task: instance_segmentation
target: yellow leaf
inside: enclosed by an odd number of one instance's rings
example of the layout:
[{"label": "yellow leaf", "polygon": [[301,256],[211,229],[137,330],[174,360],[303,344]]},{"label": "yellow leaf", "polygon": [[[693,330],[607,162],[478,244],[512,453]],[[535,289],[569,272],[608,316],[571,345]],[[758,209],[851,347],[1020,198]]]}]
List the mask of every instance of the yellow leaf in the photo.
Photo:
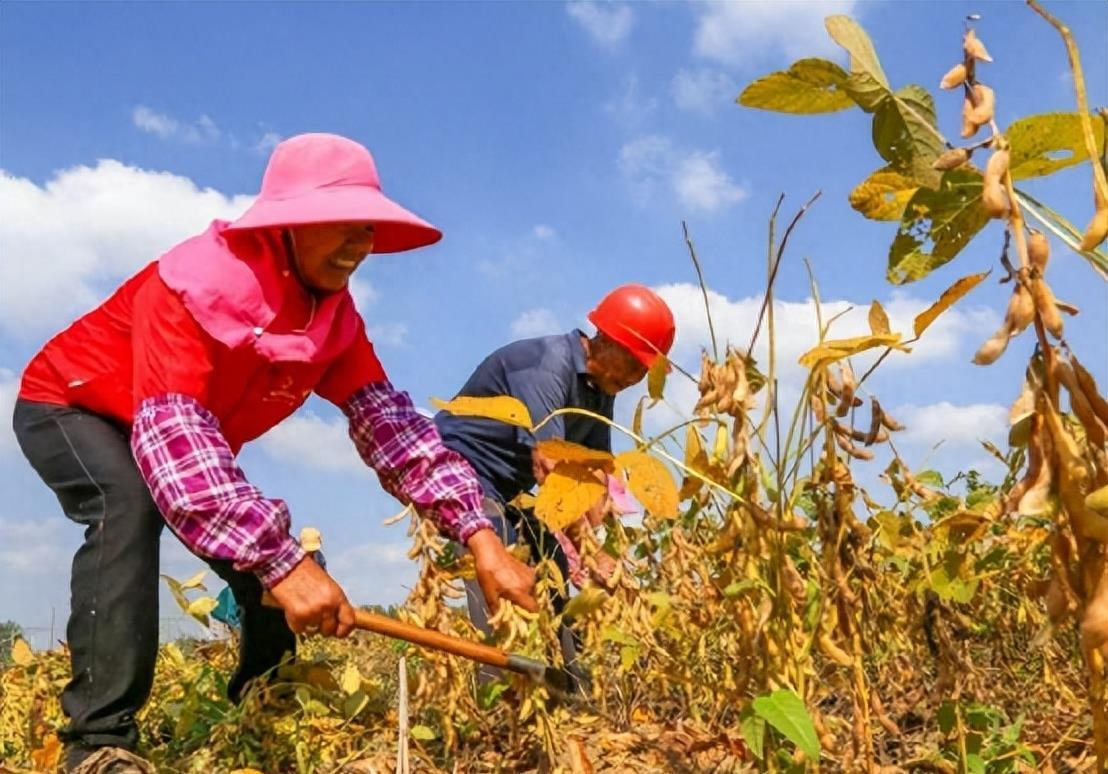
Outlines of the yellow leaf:
[{"label": "yellow leaf", "polygon": [[509,504],[521,510],[533,509],[535,505],[536,497],[528,492],[522,492],[511,500]]},{"label": "yellow leaf", "polygon": [[540,489],[535,504],[535,515],[549,528],[555,531],[560,530],[582,517],[606,492],[606,486],[598,480],[595,471],[578,462],[560,462],[549,474]]},{"label": "yellow leaf", "polygon": [[568,602],[563,611],[564,617],[568,619],[577,619],[588,615],[597,610],[609,599],[609,595],[601,588],[594,586],[587,586]]},{"label": "yellow leaf", "polygon": [[202,582],[207,573],[207,570],[202,570],[190,578],[180,584],[180,588],[184,590],[196,588],[202,590],[206,590],[203,585]]},{"label": "yellow leaf", "polygon": [[34,661],[34,657],[33,652],[25,640],[17,637],[12,644],[11,649],[11,657],[14,663],[19,666],[24,667],[30,666]]},{"label": "yellow leaf", "polygon": [[874,172],[855,187],[849,196],[850,205],[861,214],[872,220],[899,220],[913,195],[919,187],[919,183],[889,167],[885,167]]},{"label": "yellow leaf", "polygon": [[516,398],[509,396],[481,397],[459,396],[448,402],[433,397],[430,402],[437,408],[459,416],[471,416],[496,420],[528,429],[533,428],[533,422],[526,405]]},{"label": "yellow leaf", "polygon": [[811,114],[833,112],[853,107],[853,102],[844,89],[848,75],[841,67],[830,61],[812,58],[797,61],[786,71],[778,71],[751,82],[738,97],[738,102],[747,107],[797,114]]},{"label": "yellow leaf", "polygon": [[826,341],[810,350],[800,357],[799,363],[806,368],[811,368],[819,364],[826,365],[876,347],[891,347],[904,351],[911,351],[900,343],[901,334],[897,333],[874,335]]},{"label": "yellow leaf", "polygon": [[655,403],[662,399],[664,388],[669,367],[669,361],[664,355],[658,355],[654,360],[647,374],[647,381],[648,393],[650,397]]},{"label": "yellow leaf", "polygon": [[556,462],[572,462],[579,463],[588,467],[598,467],[610,471],[613,467],[614,458],[611,453],[591,449],[582,445],[560,439],[551,439],[537,442],[537,449],[542,456]]},{"label": "yellow leaf", "polygon": [[992,270],[985,272],[967,276],[960,279],[943,292],[939,299],[927,309],[917,315],[914,321],[914,333],[917,338],[944,312],[978,285],[990,274]]},{"label": "yellow leaf", "polygon": [[729,447],[729,433],[726,425],[720,424],[717,429],[713,447],[713,458],[717,461],[723,462],[727,460]]},{"label": "yellow leaf", "polygon": [[656,516],[665,517],[677,516],[678,510],[678,489],[670,473],[660,460],[644,452],[632,451],[622,453],[615,458],[616,465],[626,474],[629,489],[646,510]]},{"label": "yellow leaf", "polygon": [[188,614],[198,619],[203,623],[207,624],[207,616],[216,608],[218,604],[217,600],[211,597],[200,597],[190,602],[187,610]]},{"label": "yellow leaf", "polygon": [[241,769],[236,769],[230,772],[230,774],[265,774],[265,773],[253,768],[243,768]]},{"label": "yellow leaf", "polygon": [[888,317],[881,304],[875,299],[871,305],[868,315],[868,320],[871,331],[874,335],[886,335],[891,333],[890,325]]},{"label": "yellow leaf", "polygon": [[343,691],[348,695],[352,695],[358,691],[361,687],[363,679],[356,665],[352,662],[348,662],[343,672],[340,685]]}]

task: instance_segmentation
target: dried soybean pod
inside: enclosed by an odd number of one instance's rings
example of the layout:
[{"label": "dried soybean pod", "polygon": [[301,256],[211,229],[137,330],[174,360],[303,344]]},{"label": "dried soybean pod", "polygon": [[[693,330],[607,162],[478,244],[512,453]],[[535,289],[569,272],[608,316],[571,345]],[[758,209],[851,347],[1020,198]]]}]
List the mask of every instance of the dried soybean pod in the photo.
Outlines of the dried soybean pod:
[{"label": "dried soybean pod", "polygon": [[835,438],[839,447],[851,457],[859,460],[868,461],[874,458],[873,452],[868,449],[860,449],[854,446],[848,438],[841,434],[836,433]]},{"label": "dried soybean pod", "polygon": [[1108,569],[1101,558],[1098,569],[1099,576],[1092,595],[1085,608],[1081,623],[1081,643],[1088,650],[1096,650],[1108,642]]},{"label": "dried soybean pod", "polygon": [[1084,251],[1091,251],[1108,237],[1108,205],[1102,205],[1098,206],[1084,233],[1082,241],[1079,248]]},{"label": "dried soybean pod", "polygon": [[1042,232],[1032,229],[1027,242],[1027,250],[1029,259],[1032,267],[1041,275],[1045,272],[1050,253],[1049,240]]},{"label": "dried soybean pod", "polygon": [[979,127],[988,123],[993,119],[995,112],[995,93],[992,88],[983,84],[974,84],[973,89],[973,98],[968,118]]},{"label": "dried soybean pod", "polygon": [[1071,408],[1085,429],[1087,438],[1095,448],[1103,448],[1106,440],[1105,429],[1097,417],[1078,382],[1075,374],[1070,364],[1058,358],[1055,362],[1053,371],[1056,379],[1069,392]]},{"label": "dried soybean pod", "polygon": [[1011,337],[1011,330],[1006,320],[1001,328],[988,339],[983,344],[975,354],[972,362],[978,365],[989,365],[996,361],[1004,352]]},{"label": "dried soybean pod", "polygon": [[979,129],[979,125],[973,121],[971,117],[973,113],[974,106],[972,101],[968,96],[963,100],[962,117],[962,123],[960,135],[964,140],[973,137]]},{"label": "dried soybean pod", "polygon": [[1081,365],[1077,358],[1071,355],[1070,359],[1076,379],[1088,401],[1099,419],[1108,427],[1108,400],[1101,396],[1094,378],[1090,372]]},{"label": "dried soybean pod", "polygon": [[[870,446],[874,443],[879,441],[882,430],[882,411],[880,405],[875,397],[871,397],[871,421],[869,430],[863,441],[866,446]],[[887,432],[883,441],[888,439]]]},{"label": "dried soybean pod", "polygon": [[948,150],[941,154],[932,164],[932,168],[939,171],[945,171],[957,168],[965,164],[970,159],[970,150],[960,147]]},{"label": "dried soybean pod", "polygon": [[964,34],[963,48],[966,55],[975,59],[987,62],[993,62],[984,45],[976,35],[975,30],[970,29]]},{"label": "dried soybean pod", "polygon": [[966,67],[963,63],[959,63],[950,69],[942,78],[940,84],[940,89],[953,89],[965,82],[967,75]]},{"label": "dried soybean pod", "polygon": [[841,400],[836,412],[836,416],[843,417],[854,407],[861,404],[861,401],[855,398],[856,381],[855,376],[849,361],[843,361],[841,364],[842,386]]},{"label": "dried soybean pod", "polygon": [[988,161],[984,175],[983,186],[981,198],[983,208],[990,217],[999,218],[1005,216],[1009,208],[1008,197],[1004,187],[1003,178],[1009,167],[1009,152],[1005,148],[994,152]]},{"label": "dried soybean pod", "polygon": [[1061,339],[1063,334],[1063,321],[1055,303],[1053,294],[1048,284],[1041,278],[1031,280],[1031,292],[1036,308],[1045,328],[1057,339]]},{"label": "dried soybean pod", "polygon": [[1014,337],[1027,328],[1034,321],[1035,304],[1030,292],[1026,286],[1018,282],[1013,290],[1007,310],[1006,320],[1009,322],[1010,336]]}]

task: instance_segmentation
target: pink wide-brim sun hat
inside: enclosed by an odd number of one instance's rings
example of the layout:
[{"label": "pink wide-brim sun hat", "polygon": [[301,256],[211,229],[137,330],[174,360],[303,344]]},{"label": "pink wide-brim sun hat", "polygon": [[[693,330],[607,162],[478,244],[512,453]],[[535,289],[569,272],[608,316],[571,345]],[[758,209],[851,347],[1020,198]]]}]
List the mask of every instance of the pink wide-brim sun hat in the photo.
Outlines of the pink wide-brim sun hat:
[{"label": "pink wide-brim sun hat", "polygon": [[267,166],[258,197],[250,208],[226,230],[241,230],[329,223],[368,222],[375,226],[374,253],[391,253],[414,249],[435,243],[442,238],[441,231],[383,195],[373,157],[363,145],[341,136],[322,133],[308,133],[292,137],[276,145]]}]

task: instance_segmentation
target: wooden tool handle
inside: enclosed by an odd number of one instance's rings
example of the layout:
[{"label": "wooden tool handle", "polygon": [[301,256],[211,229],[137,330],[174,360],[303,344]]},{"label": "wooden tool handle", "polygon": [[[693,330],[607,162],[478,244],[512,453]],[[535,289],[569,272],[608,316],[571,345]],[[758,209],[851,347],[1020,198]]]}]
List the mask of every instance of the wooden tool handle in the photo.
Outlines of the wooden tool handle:
[{"label": "wooden tool handle", "polygon": [[[520,672],[519,666],[510,660],[510,654],[497,648],[403,622],[387,616],[355,608],[355,628],[376,633],[456,655],[488,665]],[[269,591],[265,591],[262,596],[263,605],[274,608],[281,608],[279,604]]]},{"label": "wooden tool handle", "polygon": [[509,662],[509,654],[497,648],[410,624],[383,615],[362,610],[355,610],[355,626],[359,629],[380,634],[449,653],[492,666],[503,668],[514,668]]}]

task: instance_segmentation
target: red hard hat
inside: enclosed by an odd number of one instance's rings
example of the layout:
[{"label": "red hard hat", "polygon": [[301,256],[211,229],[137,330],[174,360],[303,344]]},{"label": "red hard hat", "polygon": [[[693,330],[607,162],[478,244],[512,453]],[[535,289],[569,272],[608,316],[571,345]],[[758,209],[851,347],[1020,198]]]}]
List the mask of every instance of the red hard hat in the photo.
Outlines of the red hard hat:
[{"label": "red hard hat", "polygon": [[589,321],[599,330],[631,352],[645,366],[650,367],[659,353],[668,354],[675,336],[675,324],[671,310],[662,298],[649,288],[638,284],[629,284],[618,287],[605,296],[588,316]]}]

